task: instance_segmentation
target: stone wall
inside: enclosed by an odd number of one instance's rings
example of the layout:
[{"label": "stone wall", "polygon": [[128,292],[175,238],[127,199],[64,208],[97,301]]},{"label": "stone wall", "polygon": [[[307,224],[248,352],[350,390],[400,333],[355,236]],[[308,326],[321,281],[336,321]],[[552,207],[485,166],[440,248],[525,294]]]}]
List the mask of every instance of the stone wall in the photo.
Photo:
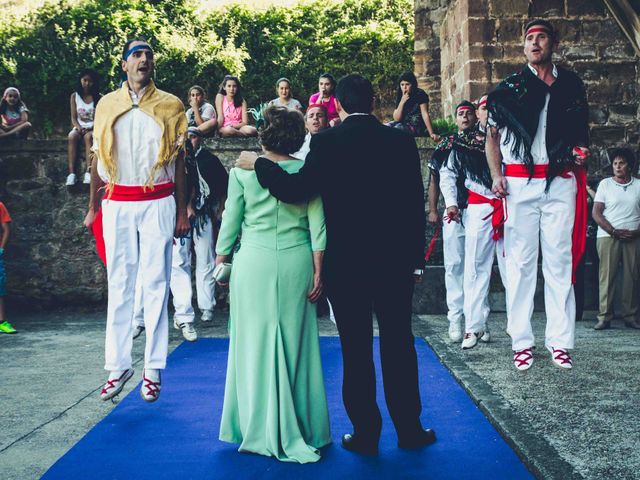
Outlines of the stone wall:
[{"label": "stone wall", "polygon": [[[441,87],[442,111],[444,115],[452,115],[455,105],[462,99],[475,99],[510,74],[522,68],[524,61],[522,36],[524,23],[530,18],[544,18],[552,22],[560,32],[560,47],[554,58],[557,63],[577,72],[585,83],[590,107],[590,118],[594,157],[589,170],[598,176],[608,163],[607,149],[617,145],[629,144],[636,150],[640,140],[638,102],[637,98],[640,75],[638,60],[630,44],[601,0],[537,0],[531,3],[527,0],[416,0],[416,73],[422,80],[422,84]],[[436,45],[439,40],[440,58],[438,63]],[[439,62],[440,70],[435,69]]]},{"label": "stone wall", "polygon": [[430,113],[433,118],[442,117],[440,44],[440,24],[447,12],[449,0],[415,0],[414,71],[418,79],[419,85],[430,95]]},{"label": "stone wall", "polygon": [[[31,140],[0,145],[0,200],[6,204],[13,218],[11,238],[6,253],[8,300],[15,305],[37,308],[102,305],[106,300],[106,279],[104,267],[95,254],[93,240],[82,224],[88,201],[88,186],[80,185],[70,190],[63,185],[67,174],[66,159],[66,140]],[[418,287],[415,302],[416,311],[423,313],[445,312],[441,242],[437,243],[424,283]],[[257,140],[215,140],[208,141],[207,146],[215,152],[229,169],[241,150],[259,150]],[[423,162],[423,177],[426,191],[428,181],[426,162],[433,152],[425,139],[417,139]],[[429,238],[433,233],[430,228],[427,234]]]}]

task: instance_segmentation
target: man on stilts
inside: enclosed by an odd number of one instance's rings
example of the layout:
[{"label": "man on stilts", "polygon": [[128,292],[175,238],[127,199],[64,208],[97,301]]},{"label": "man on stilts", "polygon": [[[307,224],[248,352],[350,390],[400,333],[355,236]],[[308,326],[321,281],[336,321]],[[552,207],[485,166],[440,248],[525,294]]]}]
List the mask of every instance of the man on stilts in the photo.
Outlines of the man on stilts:
[{"label": "man on stilts", "polygon": [[514,366],[521,371],[529,369],[533,362],[532,349],[535,343],[531,322],[537,275],[538,250],[541,246],[546,318],[545,344],[555,365],[568,370],[573,365],[569,350],[574,348],[575,326],[575,301],[572,276],[584,251],[586,220],[585,186],[586,176],[582,165],[589,152],[588,108],[584,86],[576,74],[552,64],[552,54],[559,41],[552,25],[544,20],[534,20],[525,26],[524,51],[528,63],[522,71],[506,79],[488,96],[489,124],[486,151],[492,177],[492,192],[506,201],[507,219],[504,227],[506,259],[508,333],[512,339]]},{"label": "man on stilts", "polygon": [[[105,96],[98,105],[95,118],[93,151],[97,160],[92,166],[89,210],[84,222],[88,228],[103,225],[103,233],[94,228],[97,238],[103,238],[108,282],[108,305],[105,350],[105,369],[110,372],[101,394],[103,400],[111,399],[119,393],[133,374],[131,354],[132,344],[132,320],[137,272],[141,269],[141,280],[144,293],[144,318],[147,334],[141,395],[145,401],[152,402],[158,399],[161,385],[160,370],[165,368],[168,348],[168,301],[173,238],[184,235],[189,229],[185,199],[184,143],[187,127],[183,105],[177,97],[157,89],[151,78],[154,70],[154,58],[151,46],[144,40],[132,40],[125,44],[121,65],[126,78],[120,89]],[[105,196],[101,204],[97,189],[103,181],[106,185]]]},{"label": "man on stilts", "polygon": [[[459,221],[460,213],[458,205],[458,182],[463,179],[468,204],[466,209],[464,226],[465,234],[464,269],[464,303],[465,333],[462,342],[462,349],[473,348],[479,340],[488,342],[490,337],[487,321],[490,310],[488,295],[494,257],[497,249],[499,269],[502,277],[504,269],[503,233],[504,215],[502,200],[496,197],[491,191],[492,181],[485,154],[485,136],[476,124],[457,135],[454,139],[450,155],[440,170],[440,186],[445,202],[447,216],[454,221]],[[465,111],[475,110],[474,105],[464,100],[456,109],[456,116],[464,115]]]}]

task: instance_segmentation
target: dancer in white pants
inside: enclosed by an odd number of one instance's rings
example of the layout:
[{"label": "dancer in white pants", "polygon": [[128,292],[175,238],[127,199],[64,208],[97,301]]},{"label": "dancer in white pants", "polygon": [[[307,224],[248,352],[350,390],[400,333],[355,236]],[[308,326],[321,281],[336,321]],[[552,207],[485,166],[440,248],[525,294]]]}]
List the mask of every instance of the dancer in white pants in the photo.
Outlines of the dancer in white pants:
[{"label": "dancer in white pants", "polygon": [[[215,283],[213,276],[215,261],[215,226],[221,216],[226,198],[228,175],[220,160],[208,150],[202,147],[202,134],[195,126],[188,129],[189,139],[187,146],[187,181],[190,199],[187,210],[193,227],[185,237],[174,239],[171,279],[171,291],[173,295],[174,315],[174,327],[181,330],[185,340],[196,341],[198,337],[194,326],[195,314],[192,304],[193,297],[192,280],[192,245],[196,258],[196,284],[197,302],[202,314],[201,318],[203,322],[211,321],[216,303],[215,296]],[[136,307],[134,321],[134,339],[144,330],[142,301],[143,291],[138,284],[136,290]]]},{"label": "dancer in white pants", "polygon": [[506,79],[489,95],[487,104],[490,115],[486,151],[493,180],[492,191],[498,196],[506,199],[507,215],[505,230],[508,332],[512,339],[514,366],[519,370],[527,370],[533,363],[533,347],[535,342],[531,322],[536,284],[539,246],[542,252],[542,270],[545,281],[544,297],[547,320],[545,343],[554,364],[564,369],[571,369],[573,364],[568,350],[574,348],[575,326],[575,301],[572,280],[572,274],[584,250],[586,219],[586,180],[582,163],[589,153],[588,110],[584,86],[576,75],[552,64],[552,53],[558,42],[554,27],[545,20],[534,20],[525,27],[524,50],[528,63],[521,72]]},{"label": "dancer in white pants", "polygon": [[[102,220],[108,284],[108,303],[105,350],[105,367],[110,373],[100,397],[106,401],[119,393],[128,379],[133,375],[131,354],[132,338],[131,319],[133,315],[135,283],[140,269],[140,283],[144,292],[144,321],[147,333],[141,394],[145,401],[156,401],[160,392],[160,370],[165,368],[168,345],[167,307],[173,235],[184,235],[189,226],[186,214],[183,145],[187,124],[182,103],[174,96],[157,89],[151,79],[154,65],[153,52],[146,41],[128,41],[123,51],[122,68],[128,77],[120,89],[105,96],[97,106],[93,150],[98,160],[92,164],[89,210],[84,223],[90,228],[98,217]],[[96,190],[102,181],[107,185],[105,197],[101,204]]]},{"label": "dancer in white pants", "polygon": [[[464,302],[465,332],[462,344],[463,350],[474,347],[478,340],[489,342],[490,336],[487,321],[490,310],[488,295],[493,263],[497,246],[499,251],[498,263],[502,274],[504,262],[502,239],[502,222],[498,221],[498,217],[503,213],[502,202],[491,193],[491,178],[484,151],[484,136],[475,124],[456,136],[449,157],[440,170],[440,185],[449,218],[457,219],[459,215],[457,200],[458,195],[457,186],[460,178],[464,179],[464,185],[468,192],[468,205],[464,216],[465,234],[464,275]],[[473,118],[476,106],[465,100],[456,107],[456,116],[461,117],[468,116]]]},{"label": "dancer in white pants", "polygon": [[[442,218],[443,259],[445,274],[445,283],[449,325],[448,334],[451,341],[456,342],[462,339],[463,333],[461,325],[464,317],[464,306],[465,302],[464,283],[465,261],[465,211],[467,204],[467,193],[464,176],[460,175],[455,179],[455,202],[458,212],[454,217],[449,217],[446,206]],[[462,102],[456,109],[456,122],[458,129],[458,133],[444,139],[436,148],[429,165],[431,175],[428,193],[429,211],[428,220],[432,225],[440,221],[437,208],[441,187],[440,173],[450,154],[457,139],[476,124],[477,120],[474,106],[469,102]]]}]

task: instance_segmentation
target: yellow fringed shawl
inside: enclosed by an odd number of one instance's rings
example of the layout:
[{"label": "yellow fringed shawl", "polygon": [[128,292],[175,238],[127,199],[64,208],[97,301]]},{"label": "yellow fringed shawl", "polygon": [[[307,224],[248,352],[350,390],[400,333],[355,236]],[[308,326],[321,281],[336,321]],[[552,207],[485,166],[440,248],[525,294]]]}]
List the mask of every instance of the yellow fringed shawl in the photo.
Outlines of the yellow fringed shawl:
[{"label": "yellow fringed shawl", "polygon": [[[150,116],[161,126],[161,143],[157,160],[152,169],[148,180],[145,186],[152,188],[156,172],[172,163],[184,147],[187,129],[187,122],[182,102],[175,96],[167,92],[157,89],[153,81],[151,81],[139,102],[137,107]],[[128,89],[128,85],[125,81],[121,88],[104,96],[97,105],[95,114],[93,134],[98,140],[98,147],[97,156],[107,170],[109,187],[113,186],[117,177],[117,166],[112,154],[114,139],[113,128],[118,118],[132,109],[133,103]]]}]

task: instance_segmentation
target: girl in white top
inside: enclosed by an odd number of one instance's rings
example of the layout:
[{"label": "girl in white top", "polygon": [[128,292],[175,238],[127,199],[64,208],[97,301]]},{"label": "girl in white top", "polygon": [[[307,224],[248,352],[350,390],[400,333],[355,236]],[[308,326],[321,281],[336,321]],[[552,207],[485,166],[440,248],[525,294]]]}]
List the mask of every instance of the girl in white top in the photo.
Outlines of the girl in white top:
[{"label": "girl in white top", "polygon": [[303,108],[300,102],[296,99],[292,98],[291,83],[289,79],[282,77],[276,81],[276,92],[279,96],[269,102],[269,106],[278,106],[285,107],[289,110],[295,110],[303,113]]},{"label": "girl in white top", "polygon": [[100,97],[99,91],[100,87],[100,80],[97,72],[89,69],[85,69],[80,73],[75,91],[71,94],[70,99],[71,122],[73,126],[72,130],[68,133],[68,158],[69,174],[66,181],[66,186],[73,186],[76,182],[75,163],[76,165],[78,145],[84,142],[85,152],[86,172],[84,176],[83,183],[90,184],[90,169],[91,165],[90,156],[90,151],[93,140],[93,126],[95,107]]}]

